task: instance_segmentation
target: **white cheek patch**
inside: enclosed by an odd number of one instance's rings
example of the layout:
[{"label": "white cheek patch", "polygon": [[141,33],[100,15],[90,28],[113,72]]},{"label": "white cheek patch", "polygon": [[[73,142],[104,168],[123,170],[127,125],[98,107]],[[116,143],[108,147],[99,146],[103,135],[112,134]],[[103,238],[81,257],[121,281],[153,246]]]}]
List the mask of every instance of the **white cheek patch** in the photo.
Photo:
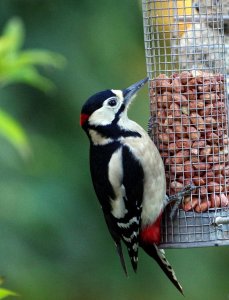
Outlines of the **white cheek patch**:
[{"label": "white cheek patch", "polygon": [[94,125],[96,126],[101,125],[103,126],[111,124],[115,117],[114,112],[109,109],[103,106],[104,107],[102,107],[94,112],[90,117],[89,120],[88,119],[90,125]]}]

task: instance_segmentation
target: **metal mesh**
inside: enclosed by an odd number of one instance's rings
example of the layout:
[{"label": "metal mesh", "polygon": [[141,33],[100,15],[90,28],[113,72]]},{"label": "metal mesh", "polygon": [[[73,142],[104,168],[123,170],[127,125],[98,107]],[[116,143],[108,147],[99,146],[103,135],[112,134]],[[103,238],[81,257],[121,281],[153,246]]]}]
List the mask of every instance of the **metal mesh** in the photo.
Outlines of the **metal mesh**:
[{"label": "metal mesh", "polygon": [[229,30],[227,23],[229,19],[229,1],[201,0],[197,1],[185,0],[143,0],[143,13],[146,61],[150,92],[150,109],[151,113],[149,129],[151,136],[158,148],[164,161],[167,181],[167,195],[174,194],[191,182],[198,187],[190,196],[186,196],[175,220],[171,221],[169,217],[170,207],[165,211],[162,227],[161,247],[187,247],[229,244],[229,160],[228,107],[226,79],[227,70],[225,58],[225,42],[228,38]]}]

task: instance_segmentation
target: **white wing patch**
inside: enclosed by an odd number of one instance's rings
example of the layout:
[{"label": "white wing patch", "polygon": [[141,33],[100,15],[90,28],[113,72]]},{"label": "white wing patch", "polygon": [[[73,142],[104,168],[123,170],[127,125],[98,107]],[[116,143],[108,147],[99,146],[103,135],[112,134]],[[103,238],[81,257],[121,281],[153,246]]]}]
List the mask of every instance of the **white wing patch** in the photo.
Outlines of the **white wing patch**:
[{"label": "white wing patch", "polygon": [[111,184],[113,188],[115,195],[115,199],[109,199],[111,200],[112,212],[111,210],[112,215],[116,218],[123,218],[125,215],[127,211],[125,207],[124,199],[126,192],[125,194],[125,189],[123,185],[122,184],[123,177],[122,160],[122,148],[119,148],[111,157],[108,167],[108,177]]}]

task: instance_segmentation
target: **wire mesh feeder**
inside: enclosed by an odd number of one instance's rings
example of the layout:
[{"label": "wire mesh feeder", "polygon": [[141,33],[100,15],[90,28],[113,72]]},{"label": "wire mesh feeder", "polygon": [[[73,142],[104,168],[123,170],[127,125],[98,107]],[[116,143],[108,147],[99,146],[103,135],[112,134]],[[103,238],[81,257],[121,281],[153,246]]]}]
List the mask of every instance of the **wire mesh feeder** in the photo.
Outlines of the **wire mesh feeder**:
[{"label": "wire mesh feeder", "polygon": [[[226,74],[224,32],[224,18],[226,22],[229,18],[221,12],[229,10],[229,5],[228,1],[201,0],[197,1],[187,0],[142,0],[143,10],[145,49],[147,72],[149,77],[150,107],[151,114],[149,132],[160,152],[165,164],[168,196],[174,194],[191,182],[198,187],[190,196],[186,196],[179,210],[176,218],[172,221],[169,216],[171,207],[166,208],[162,224],[162,233],[161,248],[191,247],[221,245],[229,245],[229,162],[228,107],[226,79]],[[226,9],[223,10],[222,3],[226,4]]]}]

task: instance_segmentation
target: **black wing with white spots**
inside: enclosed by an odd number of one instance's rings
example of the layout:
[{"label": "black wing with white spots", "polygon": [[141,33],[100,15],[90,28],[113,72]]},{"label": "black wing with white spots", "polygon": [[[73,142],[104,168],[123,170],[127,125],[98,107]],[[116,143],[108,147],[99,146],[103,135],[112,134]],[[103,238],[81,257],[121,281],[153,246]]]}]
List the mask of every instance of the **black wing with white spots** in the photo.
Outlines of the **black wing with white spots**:
[{"label": "black wing with white spots", "polygon": [[127,247],[133,268],[136,272],[137,267],[138,257],[139,235],[140,226],[141,220],[141,214],[143,194],[143,185],[144,175],[143,170],[141,166],[128,147],[129,146],[123,146],[122,151],[123,175],[123,185],[125,189],[125,195],[124,200],[125,202],[126,212],[125,216],[117,221],[117,225],[120,231],[123,240]]}]

